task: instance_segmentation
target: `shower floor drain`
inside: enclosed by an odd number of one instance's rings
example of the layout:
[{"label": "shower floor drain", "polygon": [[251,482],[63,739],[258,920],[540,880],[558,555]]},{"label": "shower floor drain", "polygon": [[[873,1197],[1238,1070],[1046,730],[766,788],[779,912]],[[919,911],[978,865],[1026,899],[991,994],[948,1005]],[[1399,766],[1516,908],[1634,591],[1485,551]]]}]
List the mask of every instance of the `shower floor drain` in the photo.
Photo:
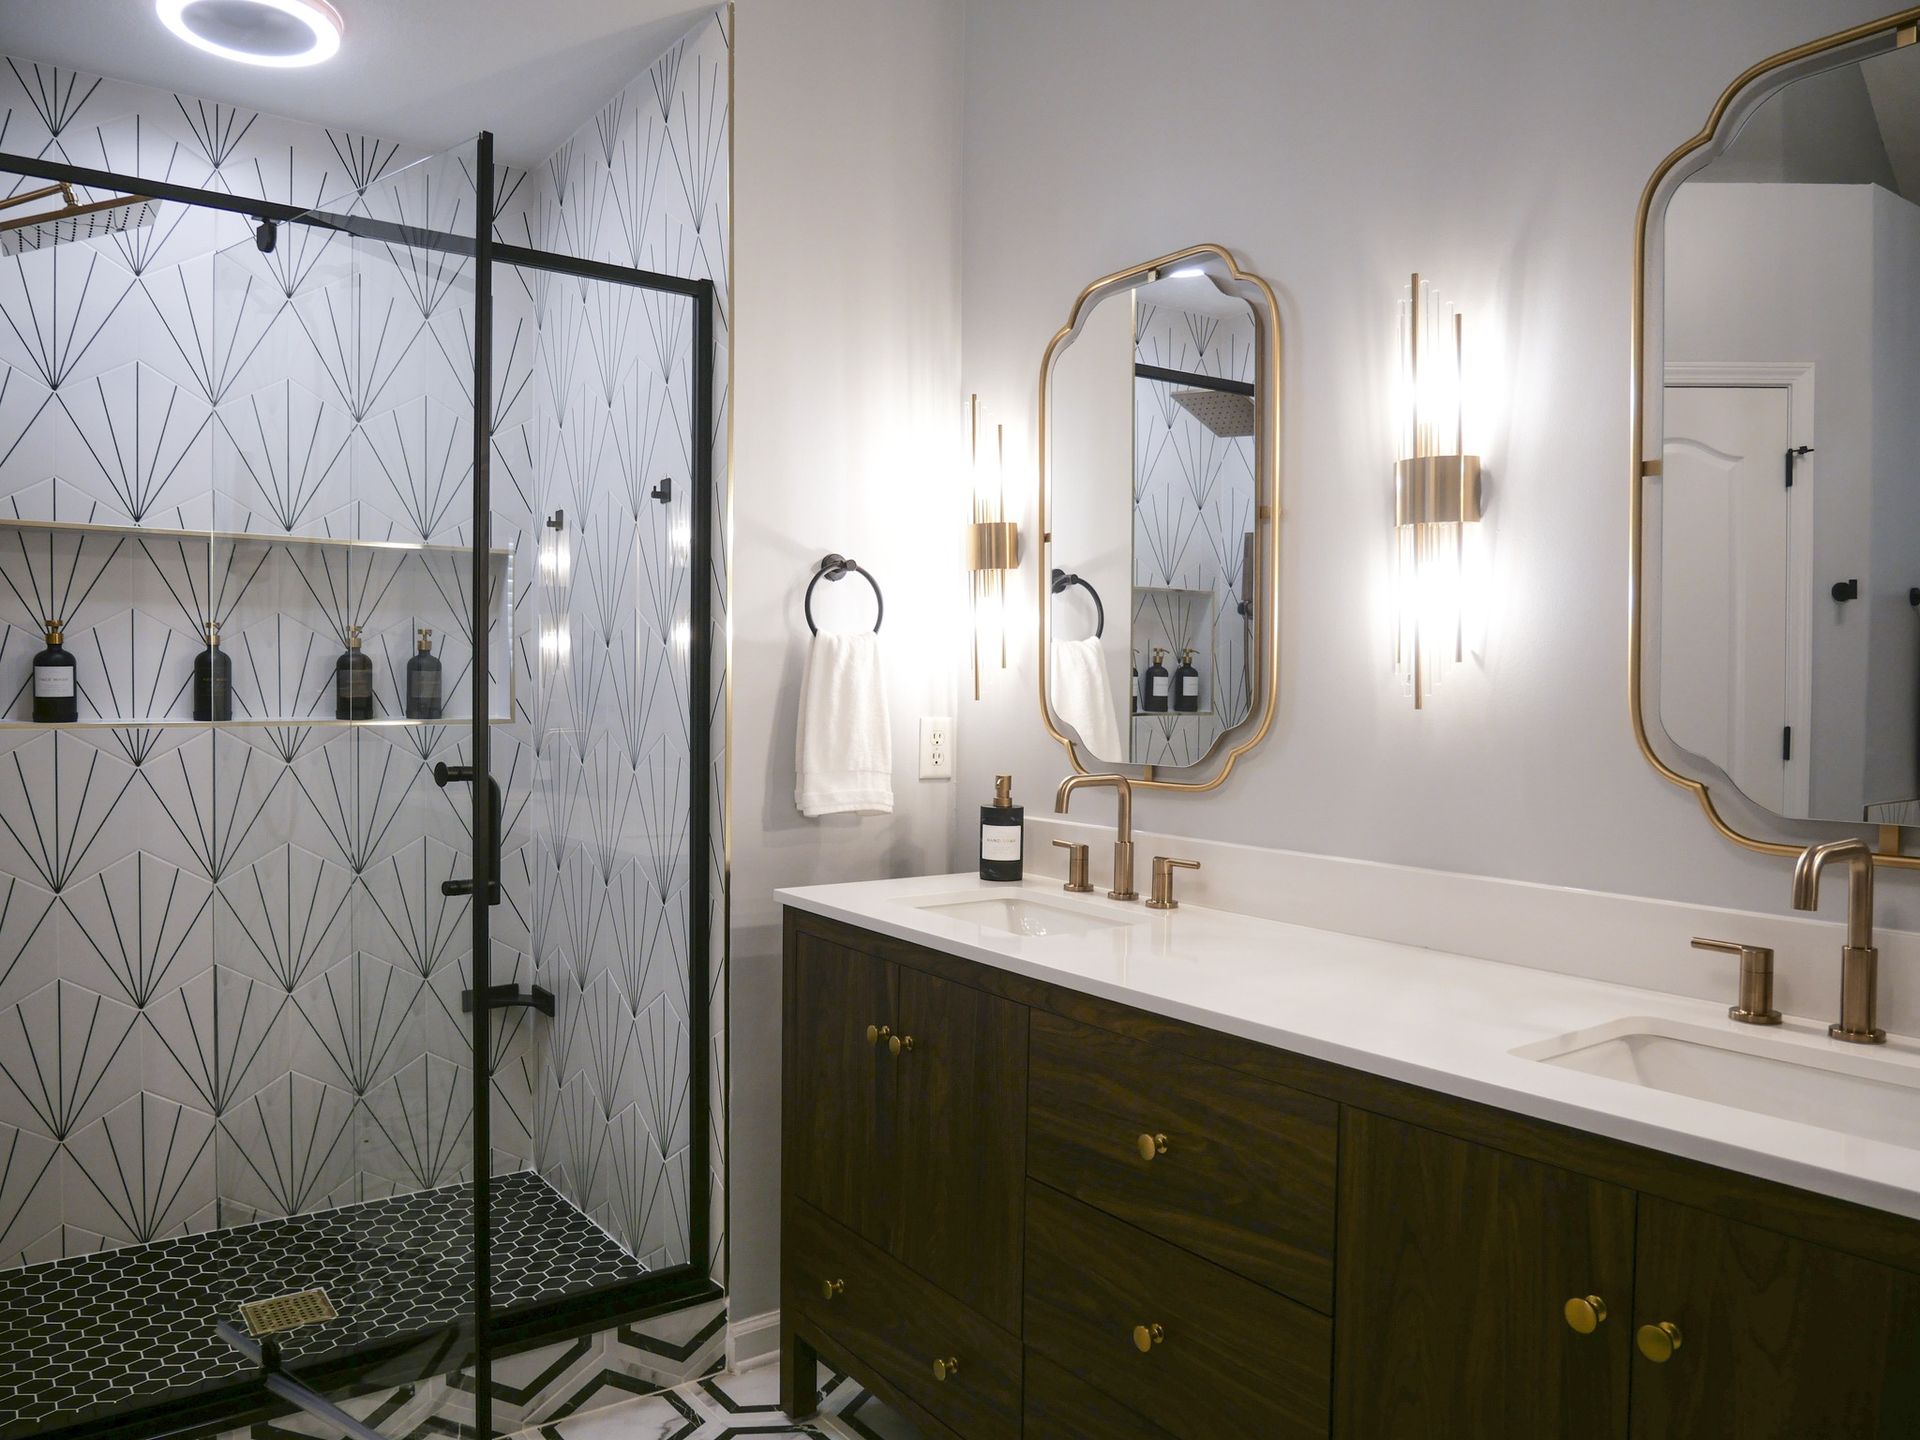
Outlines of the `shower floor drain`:
[{"label": "shower floor drain", "polygon": [[240,1313],[248,1331],[254,1337],[278,1334],[306,1326],[336,1319],[337,1313],[323,1289],[312,1289],[240,1304]]}]

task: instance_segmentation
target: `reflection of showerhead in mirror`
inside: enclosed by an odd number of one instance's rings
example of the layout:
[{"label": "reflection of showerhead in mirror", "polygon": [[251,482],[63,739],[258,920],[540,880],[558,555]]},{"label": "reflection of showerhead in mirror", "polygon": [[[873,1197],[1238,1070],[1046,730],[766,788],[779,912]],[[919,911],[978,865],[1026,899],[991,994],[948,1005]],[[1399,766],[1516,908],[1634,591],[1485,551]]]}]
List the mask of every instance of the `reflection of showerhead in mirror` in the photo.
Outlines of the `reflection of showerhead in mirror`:
[{"label": "reflection of showerhead in mirror", "polygon": [[80,204],[70,183],[61,182],[0,199],[0,212],[59,196],[62,203],[55,209],[0,220],[0,255],[13,256],[58,245],[99,238],[153,224],[159,203],[148,197],[120,196]]}]

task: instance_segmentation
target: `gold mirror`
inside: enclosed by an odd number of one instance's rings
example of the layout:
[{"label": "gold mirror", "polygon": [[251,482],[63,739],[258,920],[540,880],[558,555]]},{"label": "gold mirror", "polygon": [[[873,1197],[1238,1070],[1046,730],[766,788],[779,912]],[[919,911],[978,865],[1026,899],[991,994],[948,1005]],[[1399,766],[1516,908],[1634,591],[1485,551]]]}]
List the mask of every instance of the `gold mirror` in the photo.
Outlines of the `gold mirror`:
[{"label": "gold mirror", "polygon": [[1276,705],[1280,328],[1273,290],[1216,245],[1199,245],[1103,278],[1083,291],[1044,354],[1040,385],[1040,689],[1046,728],[1067,747],[1075,771],[1127,772],[1138,783],[1197,790],[1213,789],[1269,730]]},{"label": "gold mirror", "polygon": [[1887,864],[1920,864],[1899,852],[1904,828],[1920,825],[1920,468],[1920,298],[1920,56],[1914,11],[1818,40],[1754,66],[1724,93],[1702,131],[1667,158],[1647,186],[1639,217],[1634,325],[1635,392],[1632,517],[1632,714],[1643,752],[1660,773],[1695,792],[1713,823],[1736,843],[1778,855],[1865,826]]}]

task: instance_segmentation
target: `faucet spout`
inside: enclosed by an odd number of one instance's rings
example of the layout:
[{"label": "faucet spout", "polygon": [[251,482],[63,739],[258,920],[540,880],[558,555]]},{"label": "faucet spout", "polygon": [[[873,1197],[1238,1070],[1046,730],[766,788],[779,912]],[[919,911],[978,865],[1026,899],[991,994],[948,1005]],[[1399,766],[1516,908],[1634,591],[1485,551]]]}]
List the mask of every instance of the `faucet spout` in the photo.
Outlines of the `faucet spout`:
[{"label": "faucet spout", "polygon": [[1127,777],[1117,774],[1074,774],[1063,779],[1056,792],[1055,811],[1061,814],[1068,813],[1072,794],[1081,788],[1110,787],[1116,791],[1118,805],[1114,849],[1113,887],[1108,893],[1110,898],[1121,900],[1137,900],[1138,894],[1134,887],[1134,845],[1132,837],[1132,788]]},{"label": "faucet spout", "polygon": [[1873,943],[1873,853],[1864,841],[1852,839],[1808,847],[1796,861],[1791,897],[1796,910],[1813,911],[1818,907],[1820,874],[1829,863],[1844,863],[1848,876],[1848,911],[1846,943],[1842,951],[1841,1011],[1839,1021],[1828,1028],[1830,1037],[1855,1043],[1884,1043],[1885,1033],[1875,1025],[1877,1002],[1877,952]]},{"label": "faucet spout", "polygon": [[1797,858],[1792,885],[1792,902],[1796,910],[1815,911],[1819,904],[1819,883],[1822,870],[1831,862],[1845,863],[1848,874],[1848,948],[1873,949],[1873,853],[1863,840],[1849,839],[1809,847]]}]

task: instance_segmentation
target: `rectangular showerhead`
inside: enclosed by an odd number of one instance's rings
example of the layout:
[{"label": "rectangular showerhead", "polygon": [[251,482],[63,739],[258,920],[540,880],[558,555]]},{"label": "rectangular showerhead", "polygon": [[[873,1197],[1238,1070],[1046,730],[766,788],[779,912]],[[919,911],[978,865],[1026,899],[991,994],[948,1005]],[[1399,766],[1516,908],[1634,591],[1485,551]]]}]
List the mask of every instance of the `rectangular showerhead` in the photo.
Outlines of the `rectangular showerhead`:
[{"label": "rectangular showerhead", "polygon": [[0,221],[0,255],[9,257],[62,244],[93,239],[154,224],[159,202],[149,197],[119,196],[83,204],[78,202],[70,185],[61,183],[0,201],[0,211],[58,194],[65,201],[58,210]]},{"label": "rectangular showerhead", "polygon": [[1217,436],[1232,438],[1251,436],[1256,433],[1257,413],[1253,397],[1233,392],[1199,389],[1175,390],[1171,397]]}]

